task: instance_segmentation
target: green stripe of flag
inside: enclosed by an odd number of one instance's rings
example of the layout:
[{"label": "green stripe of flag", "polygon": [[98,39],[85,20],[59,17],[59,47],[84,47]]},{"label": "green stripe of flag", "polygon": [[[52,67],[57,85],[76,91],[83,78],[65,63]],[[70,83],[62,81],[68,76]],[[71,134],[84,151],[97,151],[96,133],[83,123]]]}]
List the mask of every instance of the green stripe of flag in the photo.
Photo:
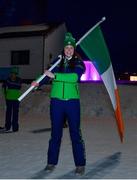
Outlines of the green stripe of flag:
[{"label": "green stripe of flag", "polygon": [[89,33],[79,44],[81,48],[88,57],[91,60],[98,71],[100,75],[104,73],[109,67],[111,63],[111,61],[107,47],[104,39],[103,35],[99,26],[97,26],[94,30]]}]

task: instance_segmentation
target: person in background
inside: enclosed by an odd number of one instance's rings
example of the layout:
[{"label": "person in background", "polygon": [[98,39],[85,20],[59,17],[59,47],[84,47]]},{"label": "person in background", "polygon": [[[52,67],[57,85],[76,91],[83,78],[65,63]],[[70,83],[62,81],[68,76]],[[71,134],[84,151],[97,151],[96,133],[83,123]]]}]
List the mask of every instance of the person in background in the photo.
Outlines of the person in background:
[{"label": "person in background", "polygon": [[[66,119],[69,127],[70,137],[71,137],[74,161],[76,167],[75,174],[83,174],[85,170],[86,159],[85,156],[85,149],[84,142],[82,138],[80,126],[80,98],[78,84],[82,75],[85,71],[85,66],[82,60],[77,57],[75,53],[76,43],[71,33],[67,32],[65,37],[64,44],[64,49],[62,53],[62,58],[60,64],[56,66],[52,72],[46,70],[45,73],[48,78],[52,79],[52,87],[50,96],[51,96],[50,108],[51,128],[51,138],[49,141],[49,143],[47,165],[45,168],[46,171],[51,171],[54,169],[58,162],[59,153],[60,149],[61,141],[63,130],[63,126]],[[31,83],[34,86],[38,86],[43,84],[41,83],[36,83],[35,81]],[[58,58],[53,61],[51,65],[55,63],[58,59]],[[44,85],[44,80],[43,83]]]},{"label": "person in background", "polygon": [[19,115],[19,103],[18,99],[21,93],[20,91],[21,89],[21,79],[22,78],[18,77],[18,69],[14,67],[11,70],[10,76],[9,77],[2,85],[2,89],[6,102],[6,112],[5,123],[5,127],[3,132],[10,132],[10,131],[12,127],[12,132],[17,132],[19,129],[18,117]]}]

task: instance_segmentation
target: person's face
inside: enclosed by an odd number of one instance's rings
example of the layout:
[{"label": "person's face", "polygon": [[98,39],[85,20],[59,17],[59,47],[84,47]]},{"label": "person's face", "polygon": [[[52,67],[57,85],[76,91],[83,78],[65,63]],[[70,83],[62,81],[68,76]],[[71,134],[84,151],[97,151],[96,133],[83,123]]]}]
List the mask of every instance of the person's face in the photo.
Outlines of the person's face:
[{"label": "person's face", "polygon": [[17,76],[16,77],[16,73],[11,73],[11,79],[14,80],[15,80]]},{"label": "person's face", "polygon": [[74,47],[70,45],[68,45],[64,47],[64,52],[65,56],[70,57],[72,57],[74,53]]}]

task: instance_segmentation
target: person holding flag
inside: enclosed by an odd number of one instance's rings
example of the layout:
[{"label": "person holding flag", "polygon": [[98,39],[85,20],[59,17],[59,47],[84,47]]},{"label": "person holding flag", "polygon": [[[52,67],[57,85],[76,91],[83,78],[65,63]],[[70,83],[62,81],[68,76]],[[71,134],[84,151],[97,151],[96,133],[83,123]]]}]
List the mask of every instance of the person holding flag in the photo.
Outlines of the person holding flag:
[{"label": "person holding flag", "polygon": [[64,49],[63,56],[59,56],[51,67],[36,81],[32,83],[30,88],[17,99],[20,101],[34,88],[43,82],[43,78],[47,79],[49,76],[53,81],[51,93],[51,101],[50,110],[52,125],[51,139],[49,143],[48,158],[48,164],[44,170],[53,170],[58,161],[59,150],[61,141],[62,133],[62,123],[64,118],[63,114],[67,114],[68,118],[68,122],[70,130],[70,134],[72,142],[73,152],[76,168],[76,172],[80,173],[84,172],[86,161],[84,156],[85,152],[84,148],[83,141],[80,136],[80,110],[79,93],[77,83],[85,69],[83,62],[78,59],[75,55],[75,49],[78,44],[85,54],[92,62],[100,75],[105,86],[107,90],[114,110],[116,121],[117,128],[119,135],[121,143],[123,143],[124,139],[124,133],[125,131],[120,104],[120,99],[116,82],[112,64],[107,46],[102,32],[99,25],[106,20],[105,16],[81,37],[77,43],[75,43],[75,40],[69,32],[66,36],[64,43]]},{"label": "person holding flag", "polygon": [[[80,97],[78,85],[80,78],[85,71],[85,66],[82,60],[77,57],[75,53],[76,43],[74,38],[71,33],[67,32],[65,36],[64,43],[64,49],[62,54],[60,63],[56,66],[52,72],[48,70],[45,71],[46,76],[45,79],[38,83],[36,81],[32,82],[32,86],[36,87],[43,84],[47,82],[47,78],[53,79],[51,93],[50,95],[51,97],[50,107],[51,129],[51,138],[49,142],[48,154],[47,165],[45,168],[46,171],[51,171],[54,169],[58,162],[59,153],[60,149],[61,141],[63,130],[64,118],[67,117],[68,124],[69,128],[72,145],[74,160],[76,168],[75,173],[83,175],[86,163],[84,142],[82,138],[80,126]],[[58,60],[59,59],[54,59],[53,64]]]}]

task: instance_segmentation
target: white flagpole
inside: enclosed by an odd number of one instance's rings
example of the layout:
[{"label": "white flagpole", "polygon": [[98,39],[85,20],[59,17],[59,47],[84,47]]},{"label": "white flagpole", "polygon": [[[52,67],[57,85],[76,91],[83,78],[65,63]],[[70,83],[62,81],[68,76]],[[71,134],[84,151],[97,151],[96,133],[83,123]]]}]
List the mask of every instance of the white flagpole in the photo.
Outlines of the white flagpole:
[{"label": "white flagpole", "polygon": [[[30,86],[30,88],[21,95],[18,99],[18,101],[20,101],[28,94],[36,87],[34,86]],[[61,55],[57,56],[59,57],[58,61],[50,68],[47,70],[51,71],[52,70],[60,63],[61,59]],[[44,73],[41,77],[40,75],[40,79],[39,77],[38,80],[35,81],[38,83],[46,77],[46,76]]]},{"label": "white flagpole", "polygon": [[98,22],[88,31],[86,31],[88,32],[83,35],[85,36],[82,36],[76,44],[76,46],[80,44],[83,39],[91,32],[104,21],[106,20],[106,17],[102,17],[102,19]]}]

